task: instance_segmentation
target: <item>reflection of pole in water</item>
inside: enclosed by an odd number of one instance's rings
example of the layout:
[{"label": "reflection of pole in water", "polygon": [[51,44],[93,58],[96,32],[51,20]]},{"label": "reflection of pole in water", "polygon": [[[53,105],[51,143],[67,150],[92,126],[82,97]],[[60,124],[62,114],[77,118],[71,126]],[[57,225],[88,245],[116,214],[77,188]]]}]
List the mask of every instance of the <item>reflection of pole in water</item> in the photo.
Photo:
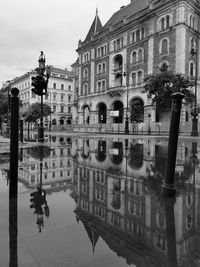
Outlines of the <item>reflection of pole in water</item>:
[{"label": "reflection of pole in water", "polygon": [[177,267],[177,259],[176,242],[176,238],[175,221],[174,210],[175,198],[165,198],[163,199],[165,207],[166,225],[167,242],[168,254],[168,267]]},{"label": "reflection of pole in water", "polygon": [[18,227],[18,219],[17,210],[18,208],[17,197],[9,197],[9,236],[10,240],[9,241],[10,259],[9,267],[17,267],[18,265],[17,245]]}]

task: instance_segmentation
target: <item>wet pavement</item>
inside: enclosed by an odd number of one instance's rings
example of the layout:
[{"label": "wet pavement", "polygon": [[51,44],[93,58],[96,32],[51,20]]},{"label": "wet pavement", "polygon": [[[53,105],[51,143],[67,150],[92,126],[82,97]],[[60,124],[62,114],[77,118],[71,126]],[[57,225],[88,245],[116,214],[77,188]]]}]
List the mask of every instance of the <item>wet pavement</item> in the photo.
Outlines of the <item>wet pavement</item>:
[{"label": "wet pavement", "polygon": [[102,266],[117,267],[135,266],[140,267],[151,267],[200,266],[200,252],[199,248],[200,234],[200,171],[200,140],[189,138],[180,138],[178,143],[175,178],[176,197],[168,199],[161,197],[161,187],[164,181],[168,141],[165,137],[159,138],[137,137],[97,135],[64,135],[54,134],[45,136],[45,143],[42,145],[36,142],[20,144],[19,152],[18,197],[9,201],[9,158],[4,164],[0,164],[0,211],[2,215],[0,220],[1,230],[0,244],[1,248],[0,266],[41,266],[98,267]]}]

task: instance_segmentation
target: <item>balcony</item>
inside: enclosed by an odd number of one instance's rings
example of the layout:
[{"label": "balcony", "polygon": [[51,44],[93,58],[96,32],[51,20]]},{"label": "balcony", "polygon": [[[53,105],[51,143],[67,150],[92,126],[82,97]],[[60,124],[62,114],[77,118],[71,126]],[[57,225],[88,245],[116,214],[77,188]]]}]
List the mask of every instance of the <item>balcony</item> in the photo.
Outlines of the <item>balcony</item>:
[{"label": "balcony", "polygon": [[114,87],[111,87],[106,90],[106,94],[110,95],[112,97],[117,96],[121,96],[126,90],[126,86],[118,86]]},{"label": "balcony", "polygon": [[114,75],[116,76],[118,74],[122,74],[123,69],[122,66],[120,66],[114,69]]}]

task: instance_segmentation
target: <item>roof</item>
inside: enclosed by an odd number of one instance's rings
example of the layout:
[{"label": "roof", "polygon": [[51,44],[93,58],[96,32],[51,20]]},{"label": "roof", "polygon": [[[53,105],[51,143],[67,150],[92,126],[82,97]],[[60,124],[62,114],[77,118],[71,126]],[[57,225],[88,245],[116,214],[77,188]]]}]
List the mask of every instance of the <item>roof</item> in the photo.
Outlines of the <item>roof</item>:
[{"label": "roof", "polygon": [[91,36],[92,37],[99,33],[103,27],[98,15],[98,11],[96,11],[96,14],[92,24],[86,37],[84,41],[88,41],[86,40],[90,41],[91,40]]},{"label": "roof", "polygon": [[103,28],[105,31],[105,29],[118,23],[124,19],[124,18],[128,18],[148,7],[149,7],[149,0],[132,0],[131,3],[123,7],[112,15],[112,16],[107,22],[104,26]]}]

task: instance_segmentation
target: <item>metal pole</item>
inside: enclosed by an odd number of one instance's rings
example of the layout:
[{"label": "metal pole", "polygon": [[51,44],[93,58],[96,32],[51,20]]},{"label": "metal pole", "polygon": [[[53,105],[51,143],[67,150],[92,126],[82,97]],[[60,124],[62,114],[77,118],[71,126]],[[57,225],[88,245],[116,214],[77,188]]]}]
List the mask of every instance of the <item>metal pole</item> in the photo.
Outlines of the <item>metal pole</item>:
[{"label": "metal pole", "polygon": [[126,98],[127,101],[126,106],[127,106],[126,110],[125,125],[125,133],[128,134],[129,132],[129,125],[128,110],[128,85],[127,87],[127,91],[126,89],[127,93],[126,96],[127,94],[127,100]]},{"label": "metal pole", "polygon": [[43,119],[43,95],[41,95],[41,106],[40,119],[40,123],[38,131],[38,142],[44,142],[44,134]]},{"label": "metal pole", "polygon": [[174,196],[176,191],[176,189],[174,185],[174,175],[175,171],[176,159],[177,147],[179,130],[180,116],[182,101],[182,100],[184,96],[182,93],[178,92],[172,95],[172,99],[171,118],[170,129],[168,147],[167,163],[166,167],[165,180],[164,184],[162,187],[162,195],[165,196]]},{"label": "metal pole", "polygon": [[12,88],[11,91],[12,96],[11,97],[11,129],[10,148],[10,175],[9,179],[10,179],[9,193],[10,197],[16,197],[17,195],[18,173],[18,153],[19,143],[18,145],[19,135],[19,96],[18,98],[19,90],[16,88]]},{"label": "metal pole", "polygon": [[174,210],[174,206],[176,201],[175,197],[171,197],[173,198],[164,198],[163,200],[165,209],[166,227],[167,245],[168,262],[167,266],[170,267],[177,267],[177,258],[176,239],[175,218]]},{"label": "metal pole", "polygon": [[9,199],[9,250],[10,256],[9,267],[18,267],[18,200],[17,196],[13,197],[10,196]]}]

